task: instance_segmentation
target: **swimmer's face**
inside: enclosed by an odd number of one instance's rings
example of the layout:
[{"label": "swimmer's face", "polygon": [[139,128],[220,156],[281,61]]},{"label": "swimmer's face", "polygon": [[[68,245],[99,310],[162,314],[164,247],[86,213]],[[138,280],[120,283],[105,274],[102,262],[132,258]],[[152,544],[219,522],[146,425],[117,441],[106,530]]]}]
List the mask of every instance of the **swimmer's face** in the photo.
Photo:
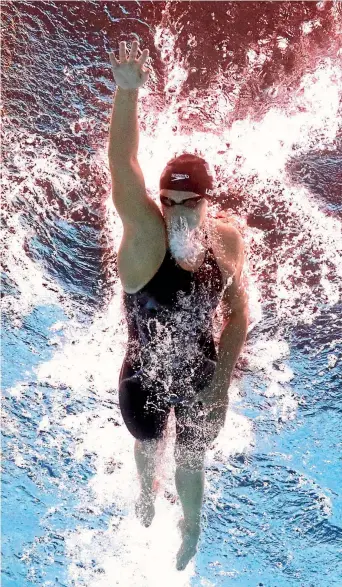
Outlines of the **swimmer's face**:
[{"label": "swimmer's face", "polygon": [[206,217],[208,204],[207,199],[200,195],[192,192],[163,189],[160,192],[162,211],[164,217],[167,225],[181,217],[186,218],[189,228],[192,229],[198,228],[204,221]]}]

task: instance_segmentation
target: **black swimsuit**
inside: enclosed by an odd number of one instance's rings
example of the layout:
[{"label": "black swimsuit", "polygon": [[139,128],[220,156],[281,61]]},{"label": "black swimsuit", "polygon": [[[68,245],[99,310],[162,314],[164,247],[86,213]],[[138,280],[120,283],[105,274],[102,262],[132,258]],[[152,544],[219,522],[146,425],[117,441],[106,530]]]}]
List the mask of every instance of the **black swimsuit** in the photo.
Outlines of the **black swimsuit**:
[{"label": "black swimsuit", "polygon": [[167,249],[163,262],[154,277],[137,293],[131,294],[124,292],[123,299],[128,329],[127,353],[121,369],[119,381],[119,398],[121,413],[128,429],[134,437],[143,440],[160,438],[165,428],[170,410],[174,404],[177,423],[177,441],[198,444],[202,417],[199,403],[190,409],[182,405],[181,400],[190,397],[209,384],[216,366],[217,355],[212,333],[212,318],[220,299],[223,288],[222,275],[211,248],[206,250],[204,261],[197,271],[188,271],[180,267]]}]

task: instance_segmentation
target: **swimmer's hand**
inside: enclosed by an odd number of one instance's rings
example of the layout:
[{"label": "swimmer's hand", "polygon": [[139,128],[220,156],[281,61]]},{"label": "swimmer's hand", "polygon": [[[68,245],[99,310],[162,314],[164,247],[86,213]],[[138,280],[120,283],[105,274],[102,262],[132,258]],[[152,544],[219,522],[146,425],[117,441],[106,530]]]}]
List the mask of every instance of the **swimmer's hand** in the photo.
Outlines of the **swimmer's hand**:
[{"label": "swimmer's hand", "polygon": [[140,87],[148,80],[151,70],[143,66],[149,55],[149,50],[144,48],[138,60],[137,58],[138,46],[138,41],[133,41],[128,59],[126,53],[126,42],[122,40],[119,44],[119,60],[116,59],[113,52],[109,53],[109,57],[112,67],[113,74],[116,84],[123,89],[136,89]]},{"label": "swimmer's hand", "polygon": [[196,394],[194,398],[185,402],[185,405],[190,406],[201,403],[205,415],[208,423],[214,423],[220,427],[224,426],[228,404],[228,398],[227,385],[223,386],[223,387],[214,382],[200,392]]}]

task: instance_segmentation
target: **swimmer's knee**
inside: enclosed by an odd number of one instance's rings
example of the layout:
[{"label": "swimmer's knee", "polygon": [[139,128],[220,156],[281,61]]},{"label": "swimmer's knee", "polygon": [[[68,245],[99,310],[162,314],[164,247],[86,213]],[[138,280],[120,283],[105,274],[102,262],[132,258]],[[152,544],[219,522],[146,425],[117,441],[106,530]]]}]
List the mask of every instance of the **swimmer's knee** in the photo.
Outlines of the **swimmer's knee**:
[{"label": "swimmer's knee", "polygon": [[159,445],[160,441],[159,439],[148,439],[144,440],[140,439],[136,439],[135,442],[135,450],[138,451],[143,454],[148,455],[154,454],[156,452]]},{"label": "swimmer's knee", "polygon": [[206,449],[203,447],[198,447],[188,446],[176,442],[175,447],[174,454],[176,465],[180,467],[192,470],[202,470],[204,466],[205,452]]},{"label": "swimmer's knee", "polygon": [[145,438],[147,439],[136,438],[135,443],[139,448],[142,448],[148,450],[152,449],[156,447],[157,447],[159,440],[157,439]]}]

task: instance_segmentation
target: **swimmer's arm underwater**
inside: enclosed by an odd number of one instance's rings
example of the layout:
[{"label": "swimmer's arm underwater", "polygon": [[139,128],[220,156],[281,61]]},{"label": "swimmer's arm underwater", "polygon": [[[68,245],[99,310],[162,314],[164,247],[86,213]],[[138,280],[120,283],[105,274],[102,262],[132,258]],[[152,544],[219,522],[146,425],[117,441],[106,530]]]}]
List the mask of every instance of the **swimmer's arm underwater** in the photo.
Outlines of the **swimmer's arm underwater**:
[{"label": "swimmer's arm underwater", "polygon": [[227,398],[227,392],[235,365],[240,354],[246,338],[249,320],[248,319],[248,299],[245,287],[245,280],[243,270],[245,257],[244,250],[244,242],[238,230],[226,228],[222,233],[225,253],[223,257],[223,262],[226,270],[225,275],[230,274],[221,301],[221,308],[223,315],[224,322],[220,337],[218,353],[218,359],[216,368],[210,389],[211,393],[217,396],[218,400]]},{"label": "swimmer's arm underwater", "polygon": [[242,284],[234,286],[229,287],[226,294],[223,299],[223,304],[227,303],[229,299],[230,314],[228,318],[225,322],[221,334],[219,344],[217,365],[211,385],[212,389],[216,390],[218,398],[226,395],[230,382],[234,368],[242,350],[246,338],[248,327],[248,304],[246,292]]},{"label": "swimmer's arm underwater", "polygon": [[[218,358],[216,367],[213,378],[209,386],[195,396],[190,404],[193,403],[202,402],[206,415],[207,421],[212,427],[213,438],[215,438],[221,427],[223,427],[225,422],[227,409],[229,403],[228,390],[235,365],[240,354],[247,334],[248,322],[247,296],[242,286],[229,288],[226,297],[230,299],[230,303],[231,313],[222,330],[219,345]],[[233,299],[230,297],[233,293]]]},{"label": "swimmer's arm underwater", "polygon": [[221,303],[224,322],[221,332],[218,351],[218,357],[215,371],[210,385],[194,397],[191,403],[199,401],[210,411],[210,419],[217,420],[219,425],[223,425],[228,404],[228,391],[233,371],[245,341],[247,333],[249,320],[248,311],[248,299],[243,279],[244,247],[242,238],[236,231],[230,232],[227,228],[224,232],[225,253],[224,260],[227,275],[234,266],[235,268],[224,291]]}]

